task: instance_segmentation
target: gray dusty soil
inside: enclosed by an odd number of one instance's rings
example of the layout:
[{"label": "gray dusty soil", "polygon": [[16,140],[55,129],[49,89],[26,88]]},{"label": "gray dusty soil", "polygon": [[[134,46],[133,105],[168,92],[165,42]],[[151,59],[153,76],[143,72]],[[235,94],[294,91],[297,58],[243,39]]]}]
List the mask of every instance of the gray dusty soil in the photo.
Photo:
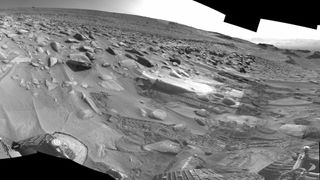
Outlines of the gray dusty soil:
[{"label": "gray dusty soil", "polygon": [[[200,179],[277,179],[281,174],[290,170],[295,162],[293,156],[301,151],[303,146],[307,145],[311,147],[310,156],[318,160],[320,132],[319,62],[316,56],[309,57],[315,52],[292,50],[285,50],[267,46],[258,45],[239,39],[216,33],[203,31],[175,23],[127,15],[95,11],[60,9],[34,9],[1,10],[0,20],[0,136],[9,143],[22,140],[45,133],[63,132],[74,136],[88,147],[88,158],[84,165],[95,170],[110,174],[121,179],[143,180],[158,179]],[[0,158],[7,158],[4,146],[0,146]]]}]

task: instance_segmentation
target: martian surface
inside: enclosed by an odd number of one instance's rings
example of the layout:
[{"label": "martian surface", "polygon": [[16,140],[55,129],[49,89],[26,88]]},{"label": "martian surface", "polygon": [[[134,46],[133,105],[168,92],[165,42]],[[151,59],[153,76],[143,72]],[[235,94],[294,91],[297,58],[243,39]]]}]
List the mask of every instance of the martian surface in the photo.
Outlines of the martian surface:
[{"label": "martian surface", "polygon": [[[84,166],[112,176],[116,179],[131,180],[219,180],[223,179],[242,180],[270,180],[281,179],[281,175],[291,171],[298,153],[302,153],[304,146],[310,146],[310,158],[319,163],[320,117],[320,82],[319,78],[320,60],[319,52],[315,51],[282,49],[266,44],[257,44],[218,33],[205,31],[172,22],[130,15],[88,10],[32,8],[0,10],[0,159],[17,157],[20,151],[11,144],[29,145],[25,140],[45,134],[53,134],[58,132],[70,135],[59,139],[66,142],[79,152],[67,153],[69,158],[73,157]],[[319,173],[319,166],[315,163],[314,167],[306,171]],[[299,178],[310,179],[318,179],[306,173]],[[61,146],[61,141],[51,141],[54,145]],[[77,138],[77,143],[71,137]]]}]

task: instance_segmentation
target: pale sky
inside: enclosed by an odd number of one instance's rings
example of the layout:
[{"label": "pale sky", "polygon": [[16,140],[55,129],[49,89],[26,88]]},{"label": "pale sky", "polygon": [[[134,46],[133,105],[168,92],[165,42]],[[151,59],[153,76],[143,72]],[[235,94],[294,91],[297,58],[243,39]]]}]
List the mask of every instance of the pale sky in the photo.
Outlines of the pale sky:
[{"label": "pale sky", "polygon": [[0,0],[0,8],[17,7],[47,7],[70,8],[90,9],[122,13],[131,14],[166,20],[176,22],[194,27],[200,29],[217,32],[224,34],[249,40],[253,38],[272,39],[320,39],[320,29],[318,25],[318,30],[311,29],[279,22],[261,19],[257,33],[223,22],[225,15],[215,10],[198,3],[192,0]]}]

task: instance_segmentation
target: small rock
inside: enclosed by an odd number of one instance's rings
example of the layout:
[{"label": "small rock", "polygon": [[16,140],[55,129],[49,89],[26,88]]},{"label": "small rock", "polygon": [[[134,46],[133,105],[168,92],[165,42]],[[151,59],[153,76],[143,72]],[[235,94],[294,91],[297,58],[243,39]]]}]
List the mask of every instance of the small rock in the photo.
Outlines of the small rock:
[{"label": "small rock", "polygon": [[180,69],[177,69],[176,72],[179,73],[179,74],[189,78],[191,76],[189,74],[184,71]]},{"label": "small rock", "polygon": [[65,81],[64,84],[64,86],[68,86],[66,87],[71,86],[76,86],[78,83],[75,81]]},{"label": "small rock", "polygon": [[6,49],[9,47],[6,45],[2,45],[1,48],[5,50]]},{"label": "small rock", "polygon": [[77,40],[72,38],[67,39],[65,42],[68,43],[79,43],[81,42]]},{"label": "small rock", "polygon": [[144,56],[144,54],[133,48],[131,49],[124,50],[127,52],[139,55],[140,56]]},{"label": "small rock", "polygon": [[171,62],[177,64],[175,65],[180,65],[181,64],[181,60],[176,57],[171,57],[170,60]]},{"label": "small rock", "polygon": [[92,68],[92,64],[87,62],[76,61],[72,60],[68,60],[66,63],[69,68],[74,71],[75,71],[75,72],[88,70]]},{"label": "small rock", "polygon": [[172,76],[178,78],[182,78],[182,76],[177,73],[174,69],[171,69],[170,74]]},{"label": "small rock", "polygon": [[0,51],[0,60],[6,60],[7,58],[7,56],[3,53]]},{"label": "small rock", "polygon": [[51,42],[50,45],[51,47],[54,51],[59,52],[59,51],[61,47],[61,45],[57,42]]},{"label": "small rock", "polygon": [[208,102],[210,101],[210,99],[208,95],[199,95],[198,98],[199,99],[203,101]]},{"label": "small rock", "polygon": [[118,43],[120,46],[127,47],[127,43],[126,45],[124,42],[120,42]]},{"label": "small rock", "polygon": [[74,36],[75,39],[81,41],[83,41],[87,39],[85,36],[79,33],[76,33]]},{"label": "small rock", "polygon": [[141,56],[137,56],[136,55],[137,59],[136,61],[140,64],[146,67],[150,67],[148,68],[154,67],[154,64],[152,63],[153,62]]},{"label": "small rock", "polygon": [[222,101],[223,104],[230,106],[235,105],[235,102],[232,100],[228,98],[224,98]]},{"label": "small rock", "polygon": [[194,113],[199,116],[204,117],[208,117],[209,116],[209,112],[208,114],[207,110],[203,109],[198,109],[200,110],[195,110]]},{"label": "small rock", "polygon": [[101,65],[103,67],[110,67],[112,65],[110,63],[106,62]]},{"label": "small rock", "polygon": [[50,91],[56,88],[58,85],[49,81],[50,80],[45,80],[45,84],[49,91]]},{"label": "small rock", "polygon": [[120,47],[118,44],[113,43],[112,46],[117,48],[121,48]]},{"label": "small rock", "polygon": [[44,53],[44,52],[43,48],[39,47],[37,47],[36,51],[39,53]]},{"label": "small rock", "polygon": [[104,81],[110,80],[114,79],[109,75],[105,74],[101,74],[100,73],[99,78]]},{"label": "small rock", "polygon": [[81,51],[94,53],[94,49],[88,46],[82,46],[78,49]]},{"label": "small rock", "polygon": [[95,58],[94,54],[90,52],[86,52],[85,54],[89,59],[90,60],[92,61],[96,59]]},{"label": "small rock", "polygon": [[193,119],[201,126],[205,126],[206,124],[206,120],[205,119],[195,118]]},{"label": "small rock", "polygon": [[90,33],[89,35],[89,39],[90,37],[93,41],[94,40],[96,39],[93,33]]},{"label": "small rock", "polygon": [[31,62],[31,65],[34,67],[39,67],[40,65],[40,64],[35,62]]},{"label": "small rock", "polygon": [[106,51],[112,55],[116,55],[115,51],[109,47],[109,48],[106,49]]},{"label": "small rock", "polygon": [[61,31],[58,33],[63,34],[69,36],[71,35],[71,32],[69,31]]},{"label": "small rock", "polygon": [[32,81],[33,84],[35,85],[39,85],[40,83],[38,79],[33,78]]},{"label": "small rock", "polygon": [[187,128],[185,124],[177,124],[173,126],[173,129],[176,131],[182,131],[186,129]]},{"label": "small rock", "polygon": [[167,117],[167,113],[164,111],[160,109],[155,109],[157,110],[153,110],[149,115],[150,118],[158,119],[159,120],[163,120]]},{"label": "small rock", "polygon": [[175,66],[179,66],[179,64],[175,62],[173,62],[172,65]]},{"label": "small rock", "polygon": [[131,59],[135,59],[133,56],[127,53],[125,53],[125,55],[126,57]]},{"label": "small rock", "polygon": [[50,57],[48,62],[48,66],[51,67],[53,67],[56,63],[57,65],[58,59],[56,57]]},{"label": "small rock", "polygon": [[84,83],[82,83],[81,86],[82,87],[86,89],[89,87],[88,84]]},{"label": "small rock", "polygon": [[10,77],[14,80],[19,80],[19,76],[17,75],[15,75]]},{"label": "small rock", "polygon": [[18,34],[20,35],[30,32],[24,29],[19,29],[17,32],[17,34]]},{"label": "small rock", "polygon": [[142,108],[140,108],[140,112],[142,117],[147,117],[147,113],[148,114],[146,110]]},{"label": "small rock", "polygon": [[84,56],[81,52],[80,54],[71,54],[70,53],[69,58],[74,61],[84,62],[91,63],[90,59],[85,55]]}]

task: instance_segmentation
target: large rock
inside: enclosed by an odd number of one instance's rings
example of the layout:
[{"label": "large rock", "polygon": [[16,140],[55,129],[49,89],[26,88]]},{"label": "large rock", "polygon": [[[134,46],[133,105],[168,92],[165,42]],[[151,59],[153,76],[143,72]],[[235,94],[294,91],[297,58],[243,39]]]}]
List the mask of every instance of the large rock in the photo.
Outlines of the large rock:
[{"label": "large rock", "polygon": [[149,151],[156,151],[164,153],[171,153],[176,154],[180,152],[181,150],[181,148],[179,144],[171,141],[169,140],[166,140],[162,141],[150,144],[143,146],[143,149]]},{"label": "large rock", "polygon": [[285,133],[285,134],[297,137],[303,137],[303,136],[305,133],[307,129],[307,126],[303,125],[290,124],[287,124],[283,125],[279,128],[280,132]]}]

